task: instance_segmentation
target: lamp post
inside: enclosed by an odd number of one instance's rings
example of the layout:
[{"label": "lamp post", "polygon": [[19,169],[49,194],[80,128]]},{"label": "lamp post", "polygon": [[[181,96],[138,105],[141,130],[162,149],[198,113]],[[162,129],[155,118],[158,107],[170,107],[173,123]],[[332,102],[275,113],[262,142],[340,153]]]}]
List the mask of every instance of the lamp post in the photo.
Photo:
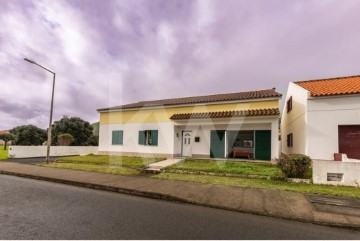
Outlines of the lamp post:
[{"label": "lamp post", "polygon": [[49,159],[51,142],[51,130],[52,120],[53,110],[54,94],[55,82],[55,78],[56,74],[52,71],[44,67],[32,60],[25,58],[24,59],[24,60],[32,64],[34,64],[49,72],[53,74],[53,79],[52,94],[51,103],[50,116],[48,132],[47,148],[46,157],[46,161],[47,165],[49,163]]}]

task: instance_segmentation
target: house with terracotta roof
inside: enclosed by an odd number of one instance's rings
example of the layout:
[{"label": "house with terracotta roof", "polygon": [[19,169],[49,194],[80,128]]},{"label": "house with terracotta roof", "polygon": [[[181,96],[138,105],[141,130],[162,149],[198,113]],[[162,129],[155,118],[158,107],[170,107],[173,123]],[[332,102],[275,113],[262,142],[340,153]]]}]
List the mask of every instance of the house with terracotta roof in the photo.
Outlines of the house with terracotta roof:
[{"label": "house with terracotta roof", "polygon": [[[282,116],[281,128],[282,142],[282,152],[289,154],[294,153],[299,153],[307,155],[313,159],[322,160],[331,160],[344,158],[355,159],[360,159],[360,76],[349,76],[326,79],[294,82],[289,84]],[[347,154],[345,156],[337,153]]]},{"label": "house with terracotta roof", "polygon": [[131,156],[144,156],[172,158],[177,157],[210,158],[238,158],[264,160],[270,160],[278,156],[279,150],[278,140],[279,126],[279,102],[281,95],[273,89],[213,95],[146,101],[111,107],[98,109],[100,116],[99,141],[99,154],[105,154]]}]

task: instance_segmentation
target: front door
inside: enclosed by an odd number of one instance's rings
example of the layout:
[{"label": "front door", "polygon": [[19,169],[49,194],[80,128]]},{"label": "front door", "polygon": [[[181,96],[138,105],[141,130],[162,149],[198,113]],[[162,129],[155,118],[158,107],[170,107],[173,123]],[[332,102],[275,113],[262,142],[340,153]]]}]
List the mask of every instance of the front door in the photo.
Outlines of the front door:
[{"label": "front door", "polygon": [[255,131],[255,159],[260,160],[270,160],[271,158],[271,131],[269,130],[259,130]]},{"label": "front door", "polygon": [[182,156],[191,156],[192,152],[191,150],[192,142],[192,132],[190,131],[183,131],[182,136]]}]

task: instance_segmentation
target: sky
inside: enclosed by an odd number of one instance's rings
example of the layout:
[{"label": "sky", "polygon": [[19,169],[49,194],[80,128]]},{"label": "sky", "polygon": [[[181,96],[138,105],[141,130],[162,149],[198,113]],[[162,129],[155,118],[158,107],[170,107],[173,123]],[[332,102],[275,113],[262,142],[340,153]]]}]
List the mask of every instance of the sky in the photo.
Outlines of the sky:
[{"label": "sky", "polygon": [[53,121],[59,120],[63,116],[76,116],[92,123],[100,118],[95,109],[147,100],[236,92],[275,88],[285,98],[288,82],[360,74],[360,1],[356,0],[204,0],[121,0],[117,1],[83,0],[55,1],[39,0],[0,0],[0,130],[9,129],[21,125],[31,124],[44,128],[48,127],[52,84],[52,74],[23,60],[26,56],[56,73],[56,79]]}]

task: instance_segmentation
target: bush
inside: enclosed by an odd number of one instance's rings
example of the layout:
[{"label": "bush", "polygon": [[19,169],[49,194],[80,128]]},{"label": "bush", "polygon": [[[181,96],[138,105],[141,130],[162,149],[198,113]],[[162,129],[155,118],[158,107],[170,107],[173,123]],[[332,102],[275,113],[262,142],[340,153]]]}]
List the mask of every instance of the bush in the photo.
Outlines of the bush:
[{"label": "bush", "polygon": [[282,154],[279,159],[275,159],[277,160],[277,166],[287,178],[305,178],[306,171],[308,170],[311,164],[311,160],[308,156],[300,154],[289,154],[291,155]]}]

